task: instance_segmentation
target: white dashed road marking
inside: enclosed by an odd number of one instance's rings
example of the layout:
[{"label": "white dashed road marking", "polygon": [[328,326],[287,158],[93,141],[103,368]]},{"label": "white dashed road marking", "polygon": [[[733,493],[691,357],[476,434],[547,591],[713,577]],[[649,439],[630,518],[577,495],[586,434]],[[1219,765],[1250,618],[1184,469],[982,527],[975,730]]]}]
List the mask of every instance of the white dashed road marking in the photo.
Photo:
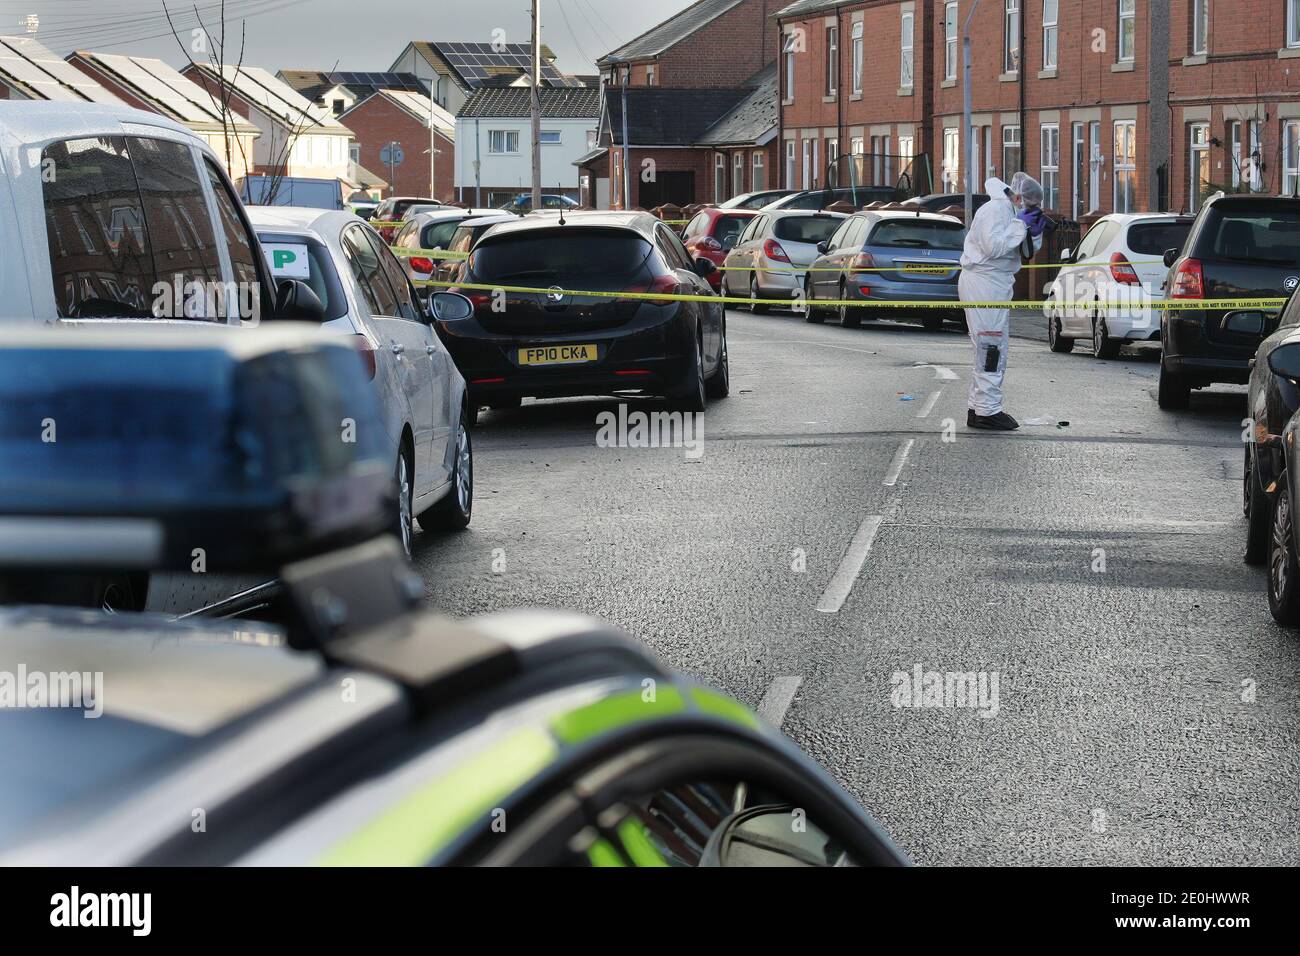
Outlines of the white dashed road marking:
[{"label": "white dashed road marking", "polygon": [[885,487],[894,487],[915,443],[915,439],[907,439],[899,448],[883,481]]},{"label": "white dashed road marking", "polygon": [[802,677],[794,676],[785,676],[774,679],[757,708],[758,716],[773,727],[780,728],[798,689],[802,681]]},{"label": "white dashed road marking", "polygon": [[935,406],[942,393],[942,388],[932,393],[926,401],[916,417],[923,419],[927,417]]},{"label": "white dashed road marking", "polygon": [[817,604],[816,611],[823,613],[837,613],[849,595],[870,551],[883,519],[882,515],[871,515],[864,518],[840,564]]}]

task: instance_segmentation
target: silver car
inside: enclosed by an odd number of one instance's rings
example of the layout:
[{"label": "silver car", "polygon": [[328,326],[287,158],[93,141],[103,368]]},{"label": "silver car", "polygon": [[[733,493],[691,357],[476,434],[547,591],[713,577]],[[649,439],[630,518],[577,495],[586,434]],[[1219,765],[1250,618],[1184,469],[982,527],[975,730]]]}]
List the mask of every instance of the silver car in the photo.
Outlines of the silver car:
[{"label": "silver car", "polygon": [[472,218],[502,215],[501,211],[493,209],[465,209],[453,207],[443,207],[427,212],[421,212],[410,217],[397,229],[391,244],[396,249],[401,251],[398,256],[409,279],[413,282],[434,278],[441,260],[430,256],[411,255],[406,250],[419,250],[440,251],[448,249],[457,229],[463,221]]},{"label": "silver car", "polygon": [[391,443],[398,451],[394,470],[402,492],[395,530],[410,555],[416,520],[424,530],[465,528],[470,522],[473,500],[473,472],[466,384],[438,336],[396,257],[369,225],[350,213],[281,207],[248,207],[248,214],[275,279],[298,279],[308,284],[325,305],[325,329],[351,336],[379,394]]},{"label": "silver car", "polygon": [[725,260],[722,281],[723,296],[749,296],[752,311],[760,315],[769,307],[757,303],[763,299],[796,299],[802,296],[807,267],[819,256],[818,244],[830,238],[846,217],[840,213],[809,211],[762,211],[746,227]]}]

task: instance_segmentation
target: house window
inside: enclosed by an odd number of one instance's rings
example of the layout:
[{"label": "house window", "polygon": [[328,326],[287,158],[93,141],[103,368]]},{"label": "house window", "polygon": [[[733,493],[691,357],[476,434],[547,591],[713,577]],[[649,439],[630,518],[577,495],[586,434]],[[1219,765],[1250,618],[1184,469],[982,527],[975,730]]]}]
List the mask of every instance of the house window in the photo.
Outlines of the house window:
[{"label": "house window", "polygon": [[646,82],[648,86],[652,86],[656,85],[656,70],[654,65],[646,65]]},{"label": "house window", "polygon": [[839,142],[837,138],[831,138],[826,140],[826,157],[829,171],[827,184],[838,185],[838,183],[830,181],[832,176],[838,178],[838,170],[836,165],[839,155]]},{"label": "house window", "polygon": [[1300,194],[1300,121],[1292,121],[1285,122],[1283,129],[1283,162],[1282,193],[1288,195]]},{"label": "house window", "polygon": [[740,195],[745,192],[745,179],[744,175],[745,169],[745,156],[743,152],[739,152],[733,155],[733,173],[732,196]]},{"label": "house window", "polygon": [[945,193],[956,193],[960,187],[960,141],[959,128],[945,128],[943,136],[943,157],[942,176]]},{"label": "house window", "polygon": [[955,80],[957,75],[958,31],[958,2],[948,2],[945,7],[944,31],[945,51],[945,80]]},{"label": "house window", "polygon": [[1210,171],[1209,144],[1209,128],[1207,123],[1196,123],[1189,126],[1189,208],[1193,212],[1198,210],[1209,191]]},{"label": "house window", "polygon": [[1114,123],[1114,213],[1126,213],[1136,211],[1137,200],[1136,139],[1136,123],[1132,121],[1122,121]]},{"label": "house window", "polygon": [[1040,168],[1040,183],[1043,189],[1043,208],[1054,210],[1059,209],[1059,126],[1054,123],[1040,126],[1041,137]]},{"label": "house window", "polygon": [[558,145],[562,144],[562,139],[561,132],[557,130],[541,130],[539,141],[542,144]]},{"label": "house window", "polygon": [[1239,188],[1243,181],[1243,169],[1244,165],[1242,136],[1243,132],[1243,124],[1238,121],[1228,122],[1229,157],[1231,164],[1231,185],[1235,188]]},{"label": "house window", "polygon": [[793,103],[795,98],[795,60],[797,44],[796,34],[792,32],[786,35],[785,48],[785,98],[787,102]]},{"label": "house window", "polygon": [[760,192],[766,189],[766,179],[764,161],[764,154],[760,151],[753,152],[752,188],[754,192]]},{"label": "house window", "polygon": [[335,116],[340,115],[345,109],[345,101],[342,99],[336,99],[332,101],[332,111]]},{"label": "house window", "polygon": [[1005,0],[1004,15],[1004,73],[1018,72],[1020,55],[1021,13],[1020,0]]},{"label": "house window", "polygon": [[898,149],[899,161],[904,172],[906,172],[911,163],[914,156],[914,138],[911,136],[900,136],[898,139]]},{"label": "house window", "polygon": [[1208,47],[1209,0],[1192,0],[1192,54],[1206,54]]},{"label": "house window", "polygon": [[838,33],[838,27],[832,26],[826,29],[827,59],[826,92],[828,96],[837,95],[839,62]]},{"label": "house window", "polygon": [[1262,157],[1262,151],[1260,141],[1260,123],[1256,120],[1252,120],[1247,123],[1249,151],[1243,162],[1242,177],[1249,185],[1252,192],[1263,192]]},{"label": "house window", "polygon": [[1118,59],[1122,61],[1132,61],[1135,55],[1136,35],[1136,12],[1135,8],[1136,0],[1119,0],[1118,8],[1119,30]]},{"label": "house window", "polygon": [[794,139],[788,139],[786,143],[785,166],[785,188],[791,190],[796,190],[796,143]]},{"label": "house window", "polygon": [[901,19],[901,84],[903,88],[910,90],[913,86],[913,36],[914,14],[910,12],[903,12]]},{"label": "house window", "polygon": [[1014,173],[1021,169],[1021,131],[1019,125],[1008,125],[1002,127],[1002,178],[1009,182]]},{"label": "house window", "polygon": [[350,161],[355,163],[360,164],[361,145],[357,143],[349,143],[349,155]]},{"label": "house window", "polygon": [[511,130],[489,130],[488,152],[495,154],[513,154],[519,152],[519,132]]},{"label": "house window", "polygon": [[1058,0],[1043,0],[1043,66],[1045,70],[1055,69],[1057,64],[1058,15],[1059,5]]},{"label": "house window", "polygon": [[863,91],[862,81],[864,62],[864,23],[860,21],[853,25],[852,43],[853,92],[858,95]]},{"label": "house window", "polygon": [[719,204],[723,202],[729,197],[727,193],[727,177],[726,158],[724,154],[715,154],[714,201]]},{"label": "house window", "polygon": [[1287,28],[1287,46],[1293,48],[1300,47],[1300,0],[1288,0],[1287,11],[1288,15]]}]

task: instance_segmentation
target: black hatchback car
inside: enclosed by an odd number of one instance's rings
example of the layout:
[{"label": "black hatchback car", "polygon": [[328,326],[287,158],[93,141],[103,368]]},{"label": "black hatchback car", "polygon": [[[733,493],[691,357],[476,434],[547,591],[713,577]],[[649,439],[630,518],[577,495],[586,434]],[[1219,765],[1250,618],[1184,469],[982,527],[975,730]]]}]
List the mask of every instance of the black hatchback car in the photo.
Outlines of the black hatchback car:
[{"label": "black hatchback car", "polygon": [[1198,214],[1182,250],[1167,250],[1164,259],[1170,268],[1165,291],[1170,300],[1189,300],[1189,307],[1166,309],[1161,319],[1162,356],[1158,392],[1159,406],[1166,409],[1187,408],[1191,389],[1218,383],[1247,383],[1251,360],[1263,339],[1276,325],[1276,307],[1270,310],[1266,328],[1254,331],[1227,319],[1237,308],[1198,308],[1196,300],[1225,298],[1244,299],[1278,299],[1288,297],[1300,283],[1300,198],[1268,197],[1253,195],[1218,195],[1208,200]]},{"label": "black hatchback car", "polygon": [[693,260],[676,234],[652,215],[627,212],[580,212],[561,217],[539,216],[497,226],[478,241],[462,269],[457,288],[475,303],[475,314],[468,319],[440,322],[436,325],[470,388],[472,406],[516,407],[522,398],[610,394],[630,391],[666,397],[684,411],[702,411],[707,398],[724,398],[730,390],[724,309],[721,301],[694,301],[654,297],[688,295],[715,298],[707,277],[717,267],[706,259]]}]

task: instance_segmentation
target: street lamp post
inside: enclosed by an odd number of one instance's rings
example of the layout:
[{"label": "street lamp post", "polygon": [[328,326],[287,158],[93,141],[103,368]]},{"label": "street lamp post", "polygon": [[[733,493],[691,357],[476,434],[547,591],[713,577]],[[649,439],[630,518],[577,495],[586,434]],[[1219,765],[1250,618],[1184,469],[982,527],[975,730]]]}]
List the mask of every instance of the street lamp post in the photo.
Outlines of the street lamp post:
[{"label": "street lamp post", "polygon": [[968,228],[972,220],[973,196],[973,147],[971,129],[972,107],[971,80],[971,48],[970,25],[981,0],[974,0],[963,24],[962,46],[963,54],[963,129],[961,134],[964,145],[965,188],[964,197],[964,217]]}]

